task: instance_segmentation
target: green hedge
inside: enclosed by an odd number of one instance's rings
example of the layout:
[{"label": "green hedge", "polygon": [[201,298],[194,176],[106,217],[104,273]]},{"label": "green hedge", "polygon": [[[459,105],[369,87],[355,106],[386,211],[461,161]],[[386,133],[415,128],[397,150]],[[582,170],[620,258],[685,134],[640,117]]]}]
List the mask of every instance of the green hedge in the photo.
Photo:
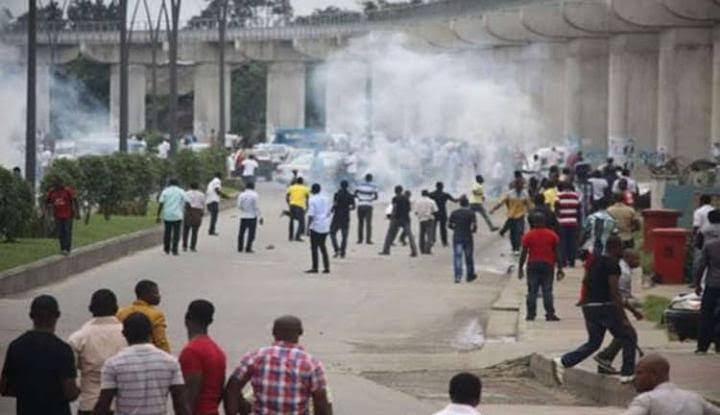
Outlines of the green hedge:
[{"label": "green hedge", "polygon": [[12,242],[18,237],[27,233],[33,220],[33,199],[32,192],[29,185],[22,179],[15,176],[12,172],[0,167],[0,237],[7,242]]}]

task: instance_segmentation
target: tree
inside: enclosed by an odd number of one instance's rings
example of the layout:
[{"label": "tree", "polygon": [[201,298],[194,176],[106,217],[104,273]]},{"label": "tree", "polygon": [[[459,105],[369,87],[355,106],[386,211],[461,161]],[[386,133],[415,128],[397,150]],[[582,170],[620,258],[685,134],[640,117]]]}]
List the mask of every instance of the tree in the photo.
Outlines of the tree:
[{"label": "tree", "polygon": [[363,16],[362,12],[355,11],[339,8],[335,6],[329,6],[323,9],[315,9],[309,16],[300,16],[295,19],[295,24],[307,24],[305,25],[321,24],[327,22],[330,18],[335,21],[352,22],[361,20]]},{"label": "tree", "polygon": [[72,25],[82,22],[105,21],[117,21],[120,16],[119,8],[117,2],[111,1],[106,4],[103,0],[72,0],[67,9],[67,17]]},{"label": "tree", "polygon": [[[289,0],[230,0],[227,15],[228,27],[244,27],[267,26],[280,24],[289,22],[293,14],[293,9]],[[223,8],[223,4],[224,0],[209,0],[208,4],[199,15],[194,17],[190,20],[189,25],[193,26],[202,23],[205,27],[209,24],[208,20],[217,22]]]},{"label": "tree", "polygon": [[22,235],[27,229],[33,217],[33,199],[32,192],[28,183],[19,178],[15,177],[10,171],[0,167],[0,236],[2,236],[5,242],[13,242],[15,238]]},{"label": "tree", "polygon": [[258,141],[259,137],[265,132],[266,116],[267,64],[263,62],[252,61],[245,64],[232,73],[231,94],[232,130],[245,137],[245,143]]},{"label": "tree", "polygon": [[[52,0],[44,6],[36,9],[36,17],[38,22],[53,22],[60,23],[64,22],[63,15],[63,11],[58,2],[54,0]],[[28,22],[29,11],[15,18],[15,23],[16,27],[25,27]],[[9,12],[6,8],[6,12],[9,13]]]}]

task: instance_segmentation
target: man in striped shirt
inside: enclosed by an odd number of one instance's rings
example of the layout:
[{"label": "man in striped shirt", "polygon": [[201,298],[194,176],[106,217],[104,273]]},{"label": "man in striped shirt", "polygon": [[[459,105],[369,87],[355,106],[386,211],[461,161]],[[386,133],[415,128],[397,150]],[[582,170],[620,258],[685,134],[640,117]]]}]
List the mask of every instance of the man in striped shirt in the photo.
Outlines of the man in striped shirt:
[{"label": "man in striped shirt", "polygon": [[94,410],[95,414],[110,414],[113,398],[116,402],[115,414],[166,414],[167,395],[171,393],[175,414],[190,415],[190,410],[187,403],[183,376],[177,359],[156,347],[150,342],[152,329],[151,323],[147,316],[140,312],[134,312],[123,320],[123,333],[129,346],[107,360],[103,367],[101,377],[101,393]]},{"label": "man in striped shirt", "polygon": [[559,225],[559,232],[562,256],[564,262],[563,266],[574,267],[578,249],[577,245],[579,236],[578,233],[580,222],[579,218],[580,212],[580,195],[574,189],[571,183],[567,182],[560,182],[555,209],[556,214]]},{"label": "man in striped shirt", "polygon": [[362,244],[365,235],[365,244],[372,244],[372,239],[371,235],[372,229],[372,222],[373,202],[378,199],[378,190],[375,184],[372,182],[374,177],[370,174],[365,175],[365,181],[357,186],[354,195],[357,199],[358,231],[358,244]]}]

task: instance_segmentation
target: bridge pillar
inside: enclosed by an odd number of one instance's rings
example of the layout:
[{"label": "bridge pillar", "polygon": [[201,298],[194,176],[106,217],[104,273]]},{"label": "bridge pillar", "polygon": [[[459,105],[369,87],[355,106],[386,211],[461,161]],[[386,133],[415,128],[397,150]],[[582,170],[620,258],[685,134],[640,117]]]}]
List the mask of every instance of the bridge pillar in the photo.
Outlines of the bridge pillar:
[{"label": "bridge pillar", "polygon": [[709,86],[712,81],[712,54],[711,29],[697,28],[672,28],[661,33],[660,38],[658,95],[658,149],[666,150],[670,156],[676,155],[692,159],[707,156],[710,145],[711,104],[712,96]]},{"label": "bridge pillar", "polygon": [[284,128],[305,128],[305,112],[306,68],[304,62],[274,62],[268,65],[266,122],[268,138],[275,129]]},{"label": "bridge pillar", "polygon": [[565,45],[554,43],[539,43],[525,47],[521,61],[516,64],[525,68],[523,88],[530,98],[532,106],[540,121],[539,129],[539,135],[545,143],[560,145],[564,140],[564,108],[565,68],[566,50]]},{"label": "bridge pillar", "polygon": [[720,142],[720,25],[715,27],[713,34],[713,83],[712,92],[713,90],[712,107],[711,137],[714,142]]},{"label": "bridge pillar", "polygon": [[51,105],[50,98],[51,72],[50,65],[37,65],[36,74],[36,129],[42,132],[44,137],[49,132],[50,128],[50,111]]},{"label": "bridge pillar", "polygon": [[575,39],[569,42],[565,69],[566,83],[564,109],[564,126],[566,138],[579,142],[580,148],[589,155],[603,158],[607,150],[608,82],[608,41],[604,39]]},{"label": "bridge pillar", "polygon": [[[201,63],[194,66],[193,77],[194,92],[193,107],[193,132],[200,142],[208,142],[213,130],[217,135],[219,128],[220,119],[219,86],[220,84],[219,67],[217,63]],[[231,68],[226,64],[225,73],[225,83],[224,87],[225,93],[225,130],[229,131],[231,123],[231,113],[230,109],[231,95]]]},{"label": "bridge pillar", "polygon": [[[128,134],[135,134],[145,131],[145,123],[146,119],[145,115],[146,85],[146,69],[144,65],[129,65],[128,70]],[[120,101],[120,68],[119,64],[111,64],[110,89],[110,127],[113,132],[118,131],[119,127]]]},{"label": "bridge pillar", "polygon": [[658,45],[659,41],[657,34],[620,34],[612,37],[610,42],[608,132],[609,143],[634,143],[635,152],[652,152],[656,150],[657,128]]}]

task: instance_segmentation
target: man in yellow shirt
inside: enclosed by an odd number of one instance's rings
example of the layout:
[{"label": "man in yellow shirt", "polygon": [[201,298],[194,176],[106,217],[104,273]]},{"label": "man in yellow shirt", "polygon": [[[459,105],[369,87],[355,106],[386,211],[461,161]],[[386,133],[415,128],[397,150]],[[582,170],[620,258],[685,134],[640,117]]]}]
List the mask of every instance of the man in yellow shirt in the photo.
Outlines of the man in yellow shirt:
[{"label": "man in yellow shirt", "polygon": [[[310,189],[304,185],[303,177],[298,177],[291,186],[287,189],[286,200],[289,206],[290,219],[289,220],[289,241],[302,241],[301,235],[305,232],[305,212],[307,208],[307,204],[310,193]],[[293,232],[295,219],[298,221],[298,227],[296,232]]]},{"label": "man in yellow shirt", "polygon": [[492,232],[498,231],[498,227],[494,226],[484,206],[485,201],[484,188],[484,179],[482,175],[477,175],[475,183],[473,185],[470,198],[470,209],[476,213],[481,215]]},{"label": "man in yellow shirt", "polygon": [[522,237],[525,229],[525,217],[529,210],[533,208],[533,204],[527,191],[524,190],[524,180],[516,180],[512,183],[513,189],[504,195],[495,207],[489,212],[492,214],[502,206],[505,205],[507,210],[507,226],[510,231],[509,237],[512,249],[514,255],[520,255],[520,250]]},{"label": "man in yellow shirt", "polygon": [[543,191],[543,195],[546,206],[547,205],[551,212],[554,212],[556,203],[558,200],[558,194],[559,192],[557,188],[557,183],[553,180],[549,180],[545,186],[545,190]]},{"label": "man in yellow shirt", "polygon": [[152,343],[157,347],[171,354],[170,346],[166,336],[166,330],[167,326],[165,317],[163,312],[155,307],[160,304],[161,297],[158,286],[155,282],[148,280],[140,280],[135,287],[135,293],[137,298],[131,305],[124,307],[118,311],[117,317],[121,322],[132,313],[139,312],[147,316],[152,325]]}]

